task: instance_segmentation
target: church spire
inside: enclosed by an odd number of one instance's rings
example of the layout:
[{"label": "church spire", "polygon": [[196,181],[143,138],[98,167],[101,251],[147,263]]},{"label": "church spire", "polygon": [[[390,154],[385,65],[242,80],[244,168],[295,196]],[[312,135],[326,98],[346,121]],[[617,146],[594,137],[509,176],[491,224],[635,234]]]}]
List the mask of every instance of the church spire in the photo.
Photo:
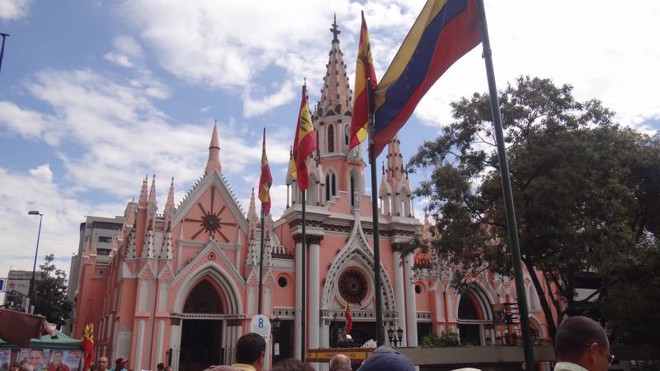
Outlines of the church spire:
[{"label": "church spire", "polygon": [[329,31],[333,34],[332,42],[326,74],[323,81],[323,86],[321,90],[321,98],[315,113],[315,117],[323,117],[343,114],[349,112],[349,116],[352,107],[351,96],[352,95],[346,71],[346,66],[343,60],[343,53],[340,48],[338,36],[341,32],[337,24],[335,15],[333,24]]},{"label": "church spire", "polygon": [[139,198],[139,202],[138,200],[140,206],[146,206],[146,205],[148,201],[148,174],[143,181]]},{"label": "church spire", "polygon": [[379,196],[383,201],[383,214],[390,216],[405,217],[412,218],[412,193],[409,181],[403,167],[403,160],[400,148],[400,142],[396,134],[388,144],[387,161],[387,165],[385,173],[381,179],[381,183],[379,191]]},{"label": "church spire", "polygon": [[157,202],[156,197],[156,192],[155,177],[155,173],[152,178],[152,182],[149,194],[148,200],[149,204],[154,205],[156,205]]},{"label": "church spire", "polygon": [[211,141],[209,147],[209,154],[205,171],[206,175],[210,174],[213,170],[217,170],[221,174],[220,154],[220,150],[217,129],[217,120],[216,120],[213,131]]},{"label": "church spire", "polygon": [[393,180],[396,182],[404,178],[404,174],[403,163],[402,155],[400,149],[400,142],[396,134],[388,144],[387,161],[387,178],[389,182]]},{"label": "church spire", "polygon": [[164,213],[165,225],[166,231],[171,228],[171,223],[173,219],[173,215],[175,210],[174,197],[174,177],[172,177],[167,199],[164,209]]}]

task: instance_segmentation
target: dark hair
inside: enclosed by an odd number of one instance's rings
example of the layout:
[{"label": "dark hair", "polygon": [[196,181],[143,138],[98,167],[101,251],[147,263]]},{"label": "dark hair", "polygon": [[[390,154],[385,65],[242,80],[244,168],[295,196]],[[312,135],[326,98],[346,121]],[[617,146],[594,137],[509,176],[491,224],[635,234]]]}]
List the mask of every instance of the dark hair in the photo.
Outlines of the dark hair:
[{"label": "dark hair", "polygon": [[262,336],[255,333],[247,333],[239,338],[236,345],[236,360],[238,363],[249,364],[255,363],[264,352],[266,348],[266,344],[265,340]]},{"label": "dark hair", "polygon": [[162,363],[158,363],[157,365],[157,369],[160,370],[164,370],[165,368],[165,364],[161,362]]},{"label": "dark hair", "polygon": [[575,360],[581,357],[591,344],[596,343],[601,347],[609,345],[607,336],[602,326],[592,319],[584,316],[573,316],[562,321],[557,330],[555,338],[555,351],[559,361],[566,361]]},{"label": "dark hair", "polygon": [[294,358],[288,358],[277,363],[270,371],[315,371],[313,367],[309,363],[303,362]]}]

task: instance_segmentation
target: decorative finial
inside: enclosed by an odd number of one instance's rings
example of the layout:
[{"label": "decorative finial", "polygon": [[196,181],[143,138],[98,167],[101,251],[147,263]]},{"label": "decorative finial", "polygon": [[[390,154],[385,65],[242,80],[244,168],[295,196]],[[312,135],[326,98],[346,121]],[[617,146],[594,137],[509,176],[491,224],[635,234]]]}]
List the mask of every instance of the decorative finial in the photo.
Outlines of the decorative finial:
[{"label": "decorative finial", "polygon": [[333,42],[338,42],[338,36],[341,32],[338,28],[338,26],[336,20],[336,12],[334,15],[334,21],[330,30],[333,35]]}]

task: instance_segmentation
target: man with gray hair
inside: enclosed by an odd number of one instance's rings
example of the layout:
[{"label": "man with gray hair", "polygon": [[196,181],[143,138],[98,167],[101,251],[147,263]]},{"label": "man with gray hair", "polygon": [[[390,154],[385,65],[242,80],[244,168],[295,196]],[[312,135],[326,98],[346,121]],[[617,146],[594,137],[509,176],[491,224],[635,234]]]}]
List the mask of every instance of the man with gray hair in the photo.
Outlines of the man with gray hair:
[{"label": "man with gray hair", "polygon": [[332,357],[329,363],[329,371],[351,371],[352,369],[351,361],[349,357],[343,354],[337,354]]},{"label": "man with gray hair", "polygon": [[607,371],[614,360],[614,356],[610,352],[610,348],[606,333],[602,327],[595,321],[587,317],[581,316],[575,316],[564,319],[558,327],[555,338],[555,351],[558,361],[553,371]]}]

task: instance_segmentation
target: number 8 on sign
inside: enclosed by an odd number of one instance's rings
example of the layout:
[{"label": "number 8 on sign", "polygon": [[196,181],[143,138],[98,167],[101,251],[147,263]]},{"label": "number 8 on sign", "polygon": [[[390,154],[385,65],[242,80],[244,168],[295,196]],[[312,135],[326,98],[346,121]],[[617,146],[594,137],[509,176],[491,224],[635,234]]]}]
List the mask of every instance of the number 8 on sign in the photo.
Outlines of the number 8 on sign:
[{"label": "number 8 on sign", "polygon": [[258,334],[265,338],[268,338],[271,332],[271,325],[270,321],[268,317],[264,315],[257,315],[252,318],[250,327],[250,331]]}]

